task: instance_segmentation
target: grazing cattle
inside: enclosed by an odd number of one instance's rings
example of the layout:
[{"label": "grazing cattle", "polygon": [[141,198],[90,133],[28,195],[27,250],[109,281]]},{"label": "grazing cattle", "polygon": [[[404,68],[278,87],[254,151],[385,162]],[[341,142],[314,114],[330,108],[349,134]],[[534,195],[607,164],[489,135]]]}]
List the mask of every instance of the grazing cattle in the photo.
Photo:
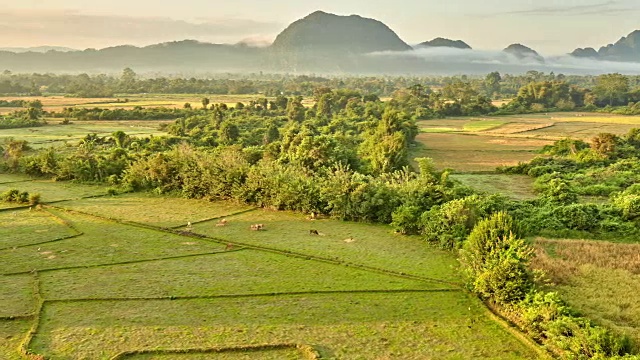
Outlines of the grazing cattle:
[{"label": "grazing cattle", "polygon": [[264,230],[264,224],[255,224],[250,226],[251,230],[256,231],[260,231]]},{"label": "grazing cattle", "polygon": [[225,219],[223,219],[219,221],[216,225],[218,227],[223,227],[227,225],[228,221]]},{"label": "grazing cattle", "polygon": [[319,235],[319,232],[316,230],[309,230],[310,235]]}]

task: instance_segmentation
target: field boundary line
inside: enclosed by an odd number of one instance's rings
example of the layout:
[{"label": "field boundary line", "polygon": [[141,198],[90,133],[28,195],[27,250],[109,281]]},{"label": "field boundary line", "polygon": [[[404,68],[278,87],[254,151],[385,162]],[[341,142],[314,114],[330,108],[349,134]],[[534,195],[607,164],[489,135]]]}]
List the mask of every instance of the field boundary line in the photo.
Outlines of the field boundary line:
[{"label": "field boundary line", "polygon": [[137,301],[177,301],[200,300],[234,299],[253,298],[264,298],[311,295],[336,295],[359,294],[386,294],[390,295],[403,294],[434,293],[463,292],[463,289],[397,289],[395,290],[338,290],[316,291],[286,292],[256,293],[258,294],[232,294],[210,295],[178,296],[146,297],[112,298],[87,298],[65,299],[47,299],[45,303],[68,303],[91,302],[114,302]]},{"label": "field boundary line", "polygon": [[499,325],[522,343],[533,350],[538,355],[540,359],[551,360],[555,358],[532,339],[523,332],[512,322],[501,314],[486,302],[483,301],[485,310],[489,318]]},{"label": "field boundary line", "polygon": [[0,185],[14,184],[21,183],[32,182],[38,180],[36,179],[30,179],[26,180],[20,180],[5,182],[0,182]]},{"label": "field boundary line", "polygon": [[151,354],[161,355],[180,354],[209,354],[214,353],[257,352],[277,350],[288,350],[286,349],[296,350],[308,360],[312,360],[321,359],[321,355],[313,346],[301,344],[285,343],[280,344],[246,345],[227,347],[198,348],[182,349],[153,349],[126,351],[121,352],[110,358],[110,360],[122,360],[131,356]]},{"label": "field boundary line", "polygon": [[19,345],[18,352],[25,358],[31,360],[42,360],[46,357],[32,352],[30,346],[34,338],[38,333],[41,323],[41,317],[45,302],[41,292],[41,286],[39,277],[37,272],[34,272],[34,293],[36,304],[34,311],[33,323],[31,327],[23,340]]},{"label": "field boundary line", "polygon": [[162,227],[155,226],[141,223],[108,218],[101,216],[81,211],[52,206],[54,208],[62,211],[84,215],[127,226],[142,228],[153,231],[157,231],[216,243],[221,244],[229,244],[240,247],[279,254],[285,256],[328,263],[330,264],[356,268],[368,271],[402,278],[427,282],[433,282],[453,286],[457,288],[463,285],[450,281],[420,276],[392,270],[373,267],[367,265],[357,264],[337,259],[327,258],[315,255],[311,255],[287,250],[283,250],[235,241],[230,241],[202,234]]},{"label": "field boundary line", "polygon": [[21,205],[23,206],[19,206],[10,208],[6,208],[0,209],[0,213],[2,212],[17,211],[29,209],[33,205]]},{"label": "field boundary line", "polygon": [[[224,250],[212,252],[192,254],[169,257],[165,257],[149,259],[136,260],[114,263],[103,264],[85,265],[72,266],[56,268],[40,269],[36,271],[40,273],[59,271],[83,269],[87,269],[114,266],[127,265],[139,263],[152,262],[187,258],[223,254],[237,252],[247,249],[243,248],[238,248],[233,250]],[[14,276],[30,274],[37,270],[29,270],[27,271],[23,271],[10,273],[0,274],[0,276]]]},{"label": "field boundary line", "polygon": [[80,233],[80,234],[71,235],[54,239],[30,244],[27,244],[0,248],[0,251],[4,251],[9,250],[24,248],[28,247],[41,245],[73,239],[81,236],[85,234],[84,233]]},{"label": "field boundary line", "polygon": [[24,315],[4,316],[0,316],[0,321],[14,321],[25,320],[29,320],[33,319],[36,315],[37,314],[26,314],[28,315]]},{"label": "field boundary line", "polygon": [[[215,217],[198,221],[191,222],[192,225],[200,224],[229,217],[236,216],[255,211],[259,210],[260,209],[255,207],[253,208],[236,212],[225,215]],[[172,227],[169,228],[171,229],[179,229],[188,226],[188,224],[183,224],[185,225],[180,225]]]}]

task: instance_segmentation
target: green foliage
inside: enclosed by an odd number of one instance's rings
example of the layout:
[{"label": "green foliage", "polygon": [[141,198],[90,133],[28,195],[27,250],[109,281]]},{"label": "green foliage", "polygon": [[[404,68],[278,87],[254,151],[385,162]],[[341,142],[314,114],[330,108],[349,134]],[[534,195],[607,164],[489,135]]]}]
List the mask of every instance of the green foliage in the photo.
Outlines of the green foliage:
[{"label": "green foliage", "polygon": [[36,200],[32,204],[36,204],[39,200],[40,194],[33,194],[31,195],[27,192],[22,192],[16,189],[10,189],[0,194],[0,201],[11,203],[24,204],[30,204],[30,199]]},{"label": "green foliage", "polygon": [[503,305],[511,304],[523,299],[532,287],[532,276],[527,266],[533,255],[533,250],[525,241],[518,238],[520,231],[518,226],[512,217],[503,212],[499,212],[484,220],[478,222],[470,234],[461,251],[461,261],[469,277],[471,289],[482,298],[494,301]]}]

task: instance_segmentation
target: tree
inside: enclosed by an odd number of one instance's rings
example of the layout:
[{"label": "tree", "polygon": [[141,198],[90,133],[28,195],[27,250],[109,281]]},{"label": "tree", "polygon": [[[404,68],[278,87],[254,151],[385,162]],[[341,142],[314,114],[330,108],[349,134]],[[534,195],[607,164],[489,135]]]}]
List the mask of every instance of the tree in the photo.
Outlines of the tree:
[{"label": "tree", "polygon": [[227,121],[222,124],[220,131],[220,138],[223,143],[227,145],[234,144],[239,139],[240,135],[238,126],[231,122]]},{"label": "tree", "polygon": [[135,87],[137,75],[132,69],[127,67],[123,71],[120,79],[121,89],[124,92],[135,92]]},{"label": "tree", "polygon": [[502,80],[501,76],[499,72],[493,72],[489,74],[488,74],[485,79],[485,87],[487,91],[487,95],[490,96],[500,93],[501,84],[500,84]]},{"label": "tree", "polygon": [[203,109],[207,110],[210,103],[210,99],[205,97],[204,97],[201,102],[202,102],[203,108]]},{"label": "tree", "polygon": [[288,102],[287,111],[287,115],[289,120],[293,121],[300,122],[304,121],[306,110],[302,103],[302,97],[297,97]]},{"label": "tree", "polygon": [[38,109],[34,107],[30,107],[27,111],[27,119],[30,120],[37,120],[40,118],[41,114],[41,110]]},{"label": "tree", "polygon": [[332,95],[329,93],[325,94],[323,94],[320,98],[317,103],[317,115],[320,117],[330,118],[332,114]]},{"label": "tree", "polygon": [[532,286],[532,275],[528,268],[528,264],[534,253],[533,249],[523,240],[519,239],[519,228],[513,218],[504,212],[499,212],[486,219],[481,221],[475,226],[464,245],[461,254],[461,260],[469,277],[471,288],[481,297],[505,305],[512,304],[525,298]]},{"label": "tree", "polygon": [[626,104],[626,100],[629,90],[629,81],[627,77],[617,73],[613,74],[609,74],[598,76],[596,79],[596,85],[594,89],[594,92],[599,99],[603,101],[607,101],[608,105],[612,106],[615,104]]}]

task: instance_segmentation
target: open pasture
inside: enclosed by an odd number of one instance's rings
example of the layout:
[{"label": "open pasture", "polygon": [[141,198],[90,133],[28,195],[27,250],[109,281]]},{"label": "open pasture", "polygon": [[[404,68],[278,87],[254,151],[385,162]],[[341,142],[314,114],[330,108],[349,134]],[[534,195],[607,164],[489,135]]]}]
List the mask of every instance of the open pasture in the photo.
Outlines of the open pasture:
[{"label": "open pasture", "polygon": [[420,145],[412,153],[412,157],[432,157],[439,168],[451,168],[458,172],[494,171],[496,167],[506,165],[515,165],[519,162],[529,161],[536,156],[539,149],[558,140],[569,137],[588,141],[600,133],[626,134],[631,128],[640,127],[640,116],[625,116],[585,113],[548,113],[542,114],[489,117],[475,117],[426,120],[417,123],[422,133],[416,138]]},{"label": "open pasture", "polygon": [[101,137],[111,136],[115,131],[122,131],[131,136],[138,137],[145,137],[165,135],[166,132],[159,130],[159,125],[163,123],[169,123],[173,121],[72,121],[72,123],[67,125],[60,125],[60,119],[49,119],[47,125],[39,127],[0,130],[0,143],[10,139],[27,141],[32,148],[39,148],[69,144],[75,145],[88,134],[93,133]]},{"label": "open pasture", "polygon": [[533,191],[533,179],[527,176],[521,175],[491,174],[455,174],[450,177],[470,187],[476,191],[491,194],[500,194],[518,200],[535,199],[536,195]]},{"label": "open pasture", "polygon": [[115,353],[132,349],[175,348],[177,344],[185,348],[208,348],[290,343],[313,346],[326,359],[441,358],[445,359],[478,358],[512,359],[536,356],[490,319],[476,301],[458,292],[442,292],[429,294],[412,293],[398,294],[318,294],[256,297],[231,299],[226,298],[126,301],[51,302],[45,304],[41,319],[42,325],[32,344],[33,349],[57,359],[73,357],[80,358],[107,359]]},{"label": "open pasture", "polygon": [[[324,220],[307,220],[303,215],[252,209],[242,206],[128,193],[112,197],[64,201],[34,212],[36,226],[48,220],[75,233],[76,237],[30,245],[31,225],[17,226],[11,241],[25,245],[0,251],[2,270],[0,277],[0,356],[11,360],[20,358],[18,347],[30,326],[37,326],[33,339],[27,338],[26,348],[49,359],[110,359],[123,351],[122,359],[305,359],[298,346],[319,353],[323,359],[399,359],[420,358],[465,359],[483,358],[506,359],[528,359],[538,357],[536,350],[511,333],[489,313],[481,302],[463,291],[454,255],[426,246],[420,238],[393,236],[389,227]],[[251,231],[250,224],[264,223],[265,231]],[[241,352],[246,347],[267,345],[264,350]],[[32,316],[10,322],[1,316]],[[217,226],[221,217],[227,218],[226,226]],[[317,229],[320,235],[310,235],[309,229]],[[176,352],[185,350],[196,351],[187,355]],[[134,354],[148,349],[150,354]],[[202,353],[219,349],[223,352]],[[40,309],[38,297],[44,300]],[[52,188],[64,183],[51,183]]]},{"label": "open pasture", "polygon": [[[324,258],[350,264],[368,266],[442,281],[459,282],[460,278],[456,271],[457,261],[448,252],[429,248],[417,237],[407,237],[391,234],[391,228],[387,226],[345,222],[333,220],[307,220],[303,215],[265,210],[258,211],[227,217],[228,225],[220,228],[214,223],[205,223],[194,225],[194,232],[231,242],[235,241],[252,246],[264,247]],[[261,222],[265,227],[265,231],[250,231],[250,225]],[[320,235],[311,235],[309,230],[317,230]]]},{"label": "open pasture", "polygon": [[22,247],[54,240],[67,238],[78,234],[78,232],[66,225],[61,221],[45,211],[27,210],[17,210],[0,212],[0,249],[6,249],[16,247]]},{"label": "open pasture", "polygon": [[571,306],[590,318],[621,333],[629,335],[636,343],[640,345],[640,303],[636,300],[640,289],[640,244],[629,244],[579,240],[556,240],[536,239],[536,255],[533,267],[544,271],[551,282],[551,289],[558,292]]},{"label": "open pasture", "polygon": [[[46,203],[97,196],[102,196],[107,194],[107,187],[102,185],[89,185],[61,182],[57,182],[49,180],[30,180],[24,176],[25,181],[0,183],[0,193],[8,190],[15,189],[22,191],[26,191],[32,194],[36,193],[41,195],[41,201]],[[0,181],[4,178],[5,174],[0,174]]]},{"label": "open pasture", "polygon": [[428,157],[433,159],[437,167],[441,169],[452,169],[457,172],[493,172],[498,166],[513,165],[533,159],[541,147],[553,143],[550,141],[535,139],[499,137],[458,133],[445,134],[441,133],[422,133],[415,138],[420,144],[411,151],[411,158]]},{"label": "open pasture", "polygon": [[[211,202],[204,200],[192,200],[180,198],[168,198],[146,193],[133,193],[116,196],[83,199],[66,202],[59,205],[62,207],[118,220],[142,223],[154,226],[165,227],[174,227],[183,226],[190,222],[194,223],[221,218],[237,213],[252,210],[250,206],[237,205],[227,202]],[[157,211],[162,208],[172,211]]]}]

